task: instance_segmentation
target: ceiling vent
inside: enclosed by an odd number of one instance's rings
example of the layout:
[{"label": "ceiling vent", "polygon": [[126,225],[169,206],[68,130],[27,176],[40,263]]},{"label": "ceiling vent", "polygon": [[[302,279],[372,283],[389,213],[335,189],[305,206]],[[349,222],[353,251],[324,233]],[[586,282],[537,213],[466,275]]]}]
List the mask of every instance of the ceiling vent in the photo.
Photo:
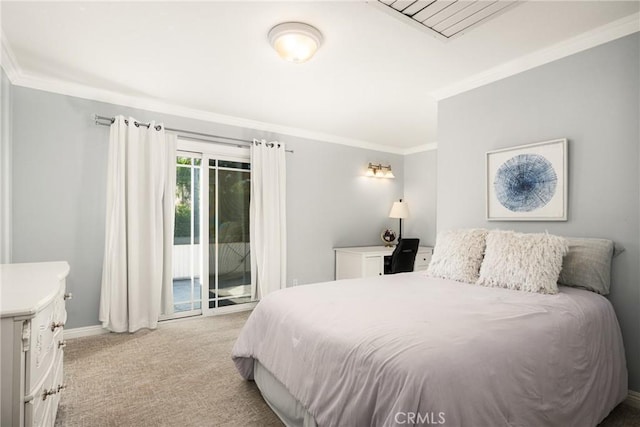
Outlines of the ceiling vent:
[{"label": "ceiling vent", "polygon": [[415,26],[435,35],[439,38],[448,39],[459,36],[476,26],[500,14],[520,2],[516,0],[499,0],[495,1],[481,0],[472,1],[452,0],[378,0],[374,2],[383,10]]}]

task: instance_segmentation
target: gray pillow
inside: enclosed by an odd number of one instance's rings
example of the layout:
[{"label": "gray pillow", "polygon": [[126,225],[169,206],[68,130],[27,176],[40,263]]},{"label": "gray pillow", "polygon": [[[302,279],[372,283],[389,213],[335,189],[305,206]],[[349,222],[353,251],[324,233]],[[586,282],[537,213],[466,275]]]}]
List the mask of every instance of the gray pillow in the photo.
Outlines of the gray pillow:
[{"label": "gray pillow", "polygon": [[611,280],[611,262],[615,252],[622,251],[616,247],[613,241],[606,239],[584,238],[567,238],[569,245],[569,252],[565,255],[558,281],[558,284],[586,289],[606,296],[609,292]]}]

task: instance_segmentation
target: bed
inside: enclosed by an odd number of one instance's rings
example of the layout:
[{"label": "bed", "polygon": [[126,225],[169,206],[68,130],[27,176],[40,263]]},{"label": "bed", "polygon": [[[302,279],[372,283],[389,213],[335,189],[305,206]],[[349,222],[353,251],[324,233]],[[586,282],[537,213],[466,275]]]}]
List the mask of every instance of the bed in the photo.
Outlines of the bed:
[{"label": "bed", "polygon": [[286,425],[318,426],[395,426],[420,425],[471,426],[596,426],[627,394],[627,372],[621,333],[613,307],[604,296],[609,292],[614,243],[605,239],[570,239],[545,233],[531,234],[500,230],[468,229],[439,233],[428,271],[322,283],[285,289],[267,295],[254,309],[234,346],[232,358],[244,379],[254,379],[268,404]]},{"label": "bed", "polygon": [[267,295],[252,312],[233,349],[232,359],[244,379],[255,379],[266,400],[286,425],[355,426],[442,425],[449,426],[596,426],[619,403],[625,399],[627,392],[627,372],[620,329],[612,306],[606,298],[593,292],[561,286],[557,295],[548,295],[487,287],[430,277],[418,272],[363,279],[345,280],[289,288]]}]

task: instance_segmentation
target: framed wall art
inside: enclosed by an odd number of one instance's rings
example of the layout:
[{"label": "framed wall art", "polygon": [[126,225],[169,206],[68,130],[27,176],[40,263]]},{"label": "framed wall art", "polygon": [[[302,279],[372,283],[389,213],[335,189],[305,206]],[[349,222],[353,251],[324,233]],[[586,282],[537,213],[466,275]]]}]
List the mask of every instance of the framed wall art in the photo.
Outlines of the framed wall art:
[{"label": "framed wall art", "polygon": [[500,221],[567,221],[568,181],[568,155],[567,138],[548,141],[492,151],[486,153],[486,212],[487,220]]}]

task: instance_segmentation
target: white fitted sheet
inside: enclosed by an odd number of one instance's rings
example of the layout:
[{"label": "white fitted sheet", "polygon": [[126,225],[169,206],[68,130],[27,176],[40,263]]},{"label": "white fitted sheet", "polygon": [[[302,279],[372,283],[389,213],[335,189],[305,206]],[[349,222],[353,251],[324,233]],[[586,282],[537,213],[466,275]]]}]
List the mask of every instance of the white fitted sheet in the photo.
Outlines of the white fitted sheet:
[{"label": "white fitted sheet", "polygon": [[259,361],[254,360],[254,379],[258,387],[266,402],[287,427],[317,427],[315,420],[311,414],[305,409],[303,405],[292,396],[287,390],[285,386],[281,383],[265,368],[261,365]]}]

